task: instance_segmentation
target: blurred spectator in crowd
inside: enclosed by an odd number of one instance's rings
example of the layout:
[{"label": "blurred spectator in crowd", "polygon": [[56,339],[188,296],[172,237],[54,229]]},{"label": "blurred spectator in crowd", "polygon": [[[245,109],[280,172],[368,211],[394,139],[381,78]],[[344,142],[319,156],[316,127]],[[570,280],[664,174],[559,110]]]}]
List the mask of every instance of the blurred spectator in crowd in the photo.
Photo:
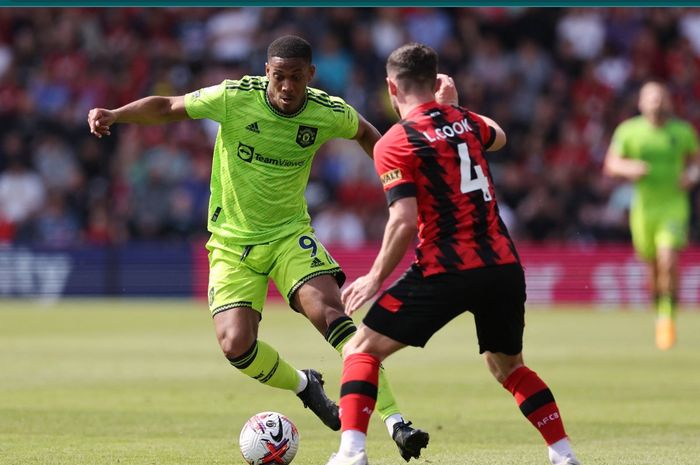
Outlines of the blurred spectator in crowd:
[{"label": "blurred spectator in crowd", "polygon": [[452,23],[447,13],[443,9],[429,8],[411,8],[406,16],[406,29],[408,33],[408,37],[410,41],[427,44],[436,50],[441,50],[446,42],[452,34]]},{"label": "blurred spectator in crowd", "polygon": [[54,189],[60,193],[73,191],[79,187],[83,174],[78,165],[73,148],[71,146],[69,141],[55,134],[49,133],[38,135],[36,139],[36,148],[33,154],[34,165],[42,177],[44,183],[47,188]]},{"label": "blurred spectator in crowd", "polygon": [[688,40],[692,47],[692,49],[696,56],[700,56],[700,11],[696,10],[692,10],[685,13],[679,20],[679,28],[682,35]]},{"label": "blurred spectator in crowd", "polygon": [[29,237],[31,241],[39,245],[53,248],[68,247],[76,245],[80,242],[81,231],[79,222],[75,215],[68,209],[65,198],[60,191],[52,191],[48,192],[46,203],[42,211],[30,225]]},{"label": "blurred spectator in crowd", "polygon": [[261,9],[248,7],[243,8],[230,8],[217,11],[210,15],[205,28],[206,40],[213,59],[220,62],[242,62],[248,59],[253,46],[253,39]]},{"label": "blurred spectator in crowd", "polygon": [[366,239],[364,226],[361,220],[352,210],[343,208],[337,203],[332,202],[324,205],[320,212],[315,215],[313,221],[313,225],[317,238],[324,243],[331,245],[340,245],[351,248],[359,247],[363,245]]},{"label": "blurred spectator in crowd", "polygon": [[594,8],[571,8],[562,16],[557,25],[557,33],[564,46],[571,46],[575,57],[582,60],[587,60],[594,59],[600,53],[605,41],[605,28],[604,21],[599,11]]},{"label": "blurred spectator in crowd", "polygon": [[315,49],[313,60],[316,66],[316,78],[319,86],[334,95],[343,93],[348,85],[353,65],[352,57],[343,48],[339,37],[332,30],[322,36],[319,47]]},{"label": "blurred spectator in crowd", "polygon": [[2,140],[2,151],[5,167],[0,176],[0,230],[2,234],[0,241],[5,240],[21,239],[19,233],[39,212],[44,203],[46,195],[46,188],[40,176],[30,169],[26,161],[26,148],[23,143],[21,136],[15,132],[9,132]]},{"label": "blurred spectator in crowd", "polygon": [[400,9],[396,8],[381,7],[374,11],[376,15],[371,22],[372,25],[370,29],[374,46],[381,60],[385,60],[392,51],[406,41],[408,34],[404,25],[404,19]]}]

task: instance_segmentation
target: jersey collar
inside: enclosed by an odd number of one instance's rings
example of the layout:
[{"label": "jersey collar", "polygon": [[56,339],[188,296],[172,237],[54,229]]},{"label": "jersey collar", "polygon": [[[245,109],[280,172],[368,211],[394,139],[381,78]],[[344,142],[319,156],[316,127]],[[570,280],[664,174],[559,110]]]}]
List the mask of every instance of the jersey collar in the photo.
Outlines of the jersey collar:
[{"label": "jersey collar", "polygon": [[299,110],[292,114],[287,114],[280,111],[273,106],[269,99],[267,89],[268,91],[269,80],[266,80],[265,83],[265,91],[264,89],[265,102],[268,108],[277,116],[288,118],[292,118],[297,116],[302,113],[305,109],[307,105],[308,101],[308,94],[309,92],[308,87],[306,90],[304,100],[302,105]]},{"label": "jersey collar", "polygon": [[422,113],[431,108],[441,106],[437,102],[433,100],[433,101],[423,103],[415,107],[409,111],[403,119],[406,120],[416,115],[417,114]]}]

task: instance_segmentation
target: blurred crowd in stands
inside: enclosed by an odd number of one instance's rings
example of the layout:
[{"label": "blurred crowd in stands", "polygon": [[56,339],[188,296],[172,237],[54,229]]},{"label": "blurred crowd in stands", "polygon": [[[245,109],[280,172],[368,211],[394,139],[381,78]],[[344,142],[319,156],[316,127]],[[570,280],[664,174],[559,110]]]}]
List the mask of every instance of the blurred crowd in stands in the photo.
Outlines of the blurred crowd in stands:
[{"label": "blurred crowd in stands", "polygon": [[[506,148],[490,157],[503,217],[517,240],[593,243],[628,240],[627,216],[631,187],[603,176],[600,168],[613,128],[622,120],[635,114],[638,86],[647,79],[662,79],[670,85],[677,114],[700,128],[700,8],[309,8],[187,8],[0,8],[0,241],[62,247],[83,243],[116,244],[132,240],[156,240],[205,237],[211,154],[217,123],[188,121],[162,126],[115,125],[111,136],[98,140],[89,134],[85,116],[91,107],[114,108],[149,94],[178,95],[247,74],[263,74],[267,43],[285,33],[301,34],[312,43],[317,73],[312,85],[344,98],[382,132],[397,120],[386,96],[384,62],[389,52],[406,41],[426,42],[441,54],[440,70],[456,78],[461,104],[498,121],[510,137]],[[352,141],[327,142],[314,161],[307,197],[318,236],[325,242],[351,246],[381,238],[387,207],[371,162]],[[692,240],[700,240],[698,191],[693,193]]]}]

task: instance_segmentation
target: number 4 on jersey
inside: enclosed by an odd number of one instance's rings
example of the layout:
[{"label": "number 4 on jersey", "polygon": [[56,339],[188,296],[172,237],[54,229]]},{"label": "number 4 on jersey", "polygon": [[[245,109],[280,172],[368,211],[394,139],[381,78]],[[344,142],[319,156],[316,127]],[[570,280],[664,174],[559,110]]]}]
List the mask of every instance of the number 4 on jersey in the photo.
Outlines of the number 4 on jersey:
[{"label": "number 4 on jersey", "polygon": [[484,201],[491,201],[492,199],[489,188],[488,180],[484,174],[481,166],[475,166],[474,170],[476,177],[474,178],[471,177],[471,167],[472,161],[469,152],[468,147],[466,143],[460,143],[458,146],[458,152],[460,159],[461,191],[463,193],[468,193],[473,191],[482,190]]}]

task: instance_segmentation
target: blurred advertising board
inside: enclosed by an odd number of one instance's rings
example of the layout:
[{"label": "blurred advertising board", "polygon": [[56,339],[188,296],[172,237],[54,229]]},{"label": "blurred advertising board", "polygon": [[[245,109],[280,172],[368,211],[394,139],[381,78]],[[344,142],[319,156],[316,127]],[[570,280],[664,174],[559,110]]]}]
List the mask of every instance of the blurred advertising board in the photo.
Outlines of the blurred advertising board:
[{"label": "blurred advertising board", "polygon": [[33,297],[49,299],[65,296],[193,296],[192,263],[192,247],[187,243],[162,244],[158,243],[143,243],[114,247],[85,246],[59,250],[38,248],[29,246],[0,246],[0,297]]},{"label": "blurred advertising board", "polygon": [[[42,249],[29,246],[0,246],[0,297],[27,297],[56,298],[62,296],[120,296],[187,297],[206,298],[208,273],[207,253],[202,243],[175,243],[140,243],[114,247],[78,247],[64,250]],[[597,246],[593,247],[537,245],[519,245],[519,251],[526,270],[528,302],[535,305],[590,304],[603,307],[616,306],[645,309],[649,299],[645,266],[636,258],[630,246]],[[679,297],[681,302],[691,305],[700,303],[700,247],[693,247],[682,253]],[[358,248],[328,247],[331,253],[345,271],[349,282],[368,271],[378,251],[379,245],[370,245]],[[414,259],[409,253],[386,283],[387,287],[400,276]],[[270,298],[281,298],[271,283]]]}]

